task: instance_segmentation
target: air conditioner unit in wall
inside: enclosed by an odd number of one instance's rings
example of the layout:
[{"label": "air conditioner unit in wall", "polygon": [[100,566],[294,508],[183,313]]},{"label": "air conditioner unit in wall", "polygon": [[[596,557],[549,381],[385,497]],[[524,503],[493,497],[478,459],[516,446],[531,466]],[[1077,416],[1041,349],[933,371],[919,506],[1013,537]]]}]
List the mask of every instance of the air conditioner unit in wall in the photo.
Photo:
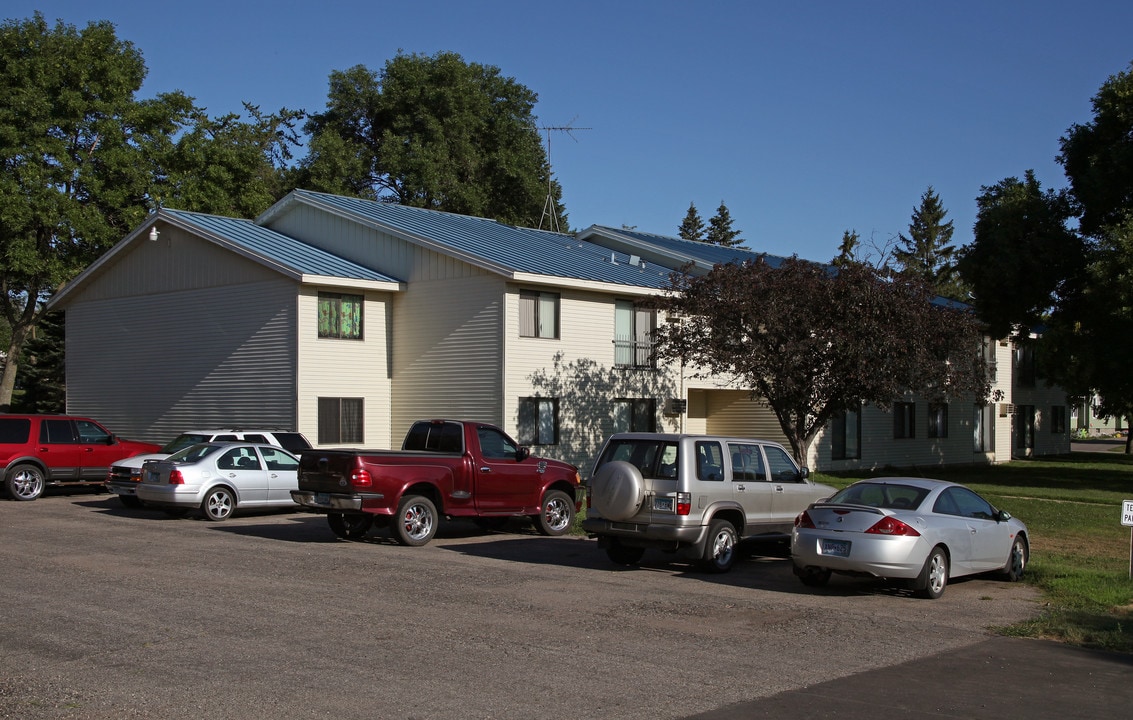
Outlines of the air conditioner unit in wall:
[{"label": "air conditioner unit in wall", "polygon": [[1000,417],[1005,417],[1011,415],[1013,415],[1015,411],[1015,407],[1013,403],[998,403],[998,413]]}]

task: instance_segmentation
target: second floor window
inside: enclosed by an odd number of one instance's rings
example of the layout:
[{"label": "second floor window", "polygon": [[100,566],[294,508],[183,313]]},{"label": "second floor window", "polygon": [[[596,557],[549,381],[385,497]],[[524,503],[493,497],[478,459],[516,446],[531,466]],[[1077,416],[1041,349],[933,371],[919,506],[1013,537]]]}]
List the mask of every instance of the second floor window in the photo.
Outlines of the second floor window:
[{"label": "second floor window", "polygon": [[1026,345],[1015,345],[1016,382],[1018,386],[1025,387],[1035,387],[1037,376],[1035,351],[1033,347]]},{"label": "second floor window", "polygon": [[520,337],[559,338],[559,294],[553,293],[525,290],[520,292],[519,305]]},{"label": "second floor window", "polygon": [[948,438],[948,405],[944,403],[933,403],[929,405],[928,416],[928,438]]},{"label": "second floor window", "polygon": [[653,310],[637,307],[632,300],[616,300],[615,305],[615,366],[626,367],[653,368],[652,352],[653,348],[653,335],[655,328],[655,314]]},{"label": "second floor window", "polygon": [[358,340],[362,340],[362,319],[363,297],[359,295],[352,295],[325,293],[318,293],[318,337]]}]

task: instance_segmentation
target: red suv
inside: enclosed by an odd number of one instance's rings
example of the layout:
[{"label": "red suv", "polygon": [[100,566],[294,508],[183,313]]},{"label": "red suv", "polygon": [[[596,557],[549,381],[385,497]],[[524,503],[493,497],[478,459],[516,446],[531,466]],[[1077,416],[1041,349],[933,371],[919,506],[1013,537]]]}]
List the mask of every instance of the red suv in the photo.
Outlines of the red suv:
[{"label": "red suv", "polygon": [[0,466],[3,470],[4,489],[15,500],[28,501],[39,498],[46,486],[103,485],[110,465],[117,460],[140,453],[157,451],[158,445],[120,439],[94,420],[70,416],[32,415],[0,415]]}]

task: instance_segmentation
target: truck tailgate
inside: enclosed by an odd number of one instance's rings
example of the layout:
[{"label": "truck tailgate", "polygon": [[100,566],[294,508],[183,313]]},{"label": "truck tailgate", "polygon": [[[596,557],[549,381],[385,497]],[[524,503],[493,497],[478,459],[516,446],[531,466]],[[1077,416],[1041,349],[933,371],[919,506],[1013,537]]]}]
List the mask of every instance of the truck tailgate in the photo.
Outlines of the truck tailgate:
[{"label": "truck tailgate", "polygon": [[353,488],[351,482],[351,475],[356,466],[357,453],[349,451],[305,451],[301,457],[298,474],[298,489],[316,492],[350,492]]}]

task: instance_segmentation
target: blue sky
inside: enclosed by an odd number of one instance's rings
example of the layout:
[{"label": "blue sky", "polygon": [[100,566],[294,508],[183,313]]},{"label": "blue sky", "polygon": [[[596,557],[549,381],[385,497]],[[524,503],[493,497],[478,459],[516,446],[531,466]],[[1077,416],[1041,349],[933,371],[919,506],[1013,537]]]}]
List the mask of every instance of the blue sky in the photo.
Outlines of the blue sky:
[{"label": "blue sky", "polygon": [[934,186],[955,225],[954,245],[970,243],[979,188],[1033,168],[1045,187],[1064,187],[1066,179],[1055,159],[1065,129],[1091,119],[1091,99],[1108,76],[1129,69],[1133,56],[1133,2],[1078,0],[907,2],[689,2],[614,0],[383,3],[329,0],[321,3],[196,0],[190,3],[80,0],[6,0],[0,18],[24,19],[40,9],[50,23],[59,18],[78,27],[105,18],[142,51],[150,72],[140,97],[177,89],[194,97],[213,115],[241,111],[244,100],[271,112],[283,107],[323,110],[330,71],[360,64],[377,71],[398,52],[458,51],[467,61],[493,65],[537,93],[539,124],[592,129],[551,134],[551,159],[572,228],[601,224],[674,235],[692,201],[706,222],[724,201],[748,247],[761,251],[827,261],[835,255],[844,230],[855,229],[867,244],[883,247],[906,228],[925,188]]}]

